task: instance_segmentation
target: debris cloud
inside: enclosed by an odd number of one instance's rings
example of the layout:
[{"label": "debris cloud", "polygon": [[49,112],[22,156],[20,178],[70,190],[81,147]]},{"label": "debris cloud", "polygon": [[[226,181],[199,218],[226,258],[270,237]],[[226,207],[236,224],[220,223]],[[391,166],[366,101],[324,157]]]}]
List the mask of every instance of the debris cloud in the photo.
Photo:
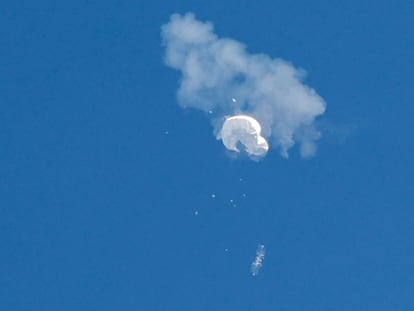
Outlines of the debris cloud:
[{"label": "debris cloud", "polygon": [[[220,38],[215,34],[212,23],[198,21],[191,12],[184,15],[173,14],[168,23],[162,26],[161,36],[165,47],[165,64],[180,71],[182,76],[177,94],[179,104],[183,107],[191,107],[204,111],[211,119],[217,139],[221,139],[228,149],[238,152],[236,137],[248,154],[254,156],[265,156],[270,146],[278,150],[282,156],[288,157],[288,150],[298,142],[303,158],[316,154],[316,142],[321,135],[314,125],[315,118],[323,114],[325,110],[325,102],[314,90],[303,83],[304,70],[297,69],[290,63],[279,58],[274,59],[264,54],[250,54],[242,43],[230,38]],[[260,125],[261,131],[248,132],[254,122]],[[256,121],[247,121],[247,117]]]}]

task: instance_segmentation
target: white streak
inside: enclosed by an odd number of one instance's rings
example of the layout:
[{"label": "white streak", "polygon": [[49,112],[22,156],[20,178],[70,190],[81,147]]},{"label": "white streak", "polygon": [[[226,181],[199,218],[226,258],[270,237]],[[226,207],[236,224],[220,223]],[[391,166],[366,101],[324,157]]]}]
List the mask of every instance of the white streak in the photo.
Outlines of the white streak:
[{"label": "white streak", "polygon": [[256,276],[259,272],[260,268],[262,267],[265,254],[265,249],[264,245],[261,245],[259,244],[256,252],[256,256],[254,260],[251,265],[251,272],[253,276]]}]

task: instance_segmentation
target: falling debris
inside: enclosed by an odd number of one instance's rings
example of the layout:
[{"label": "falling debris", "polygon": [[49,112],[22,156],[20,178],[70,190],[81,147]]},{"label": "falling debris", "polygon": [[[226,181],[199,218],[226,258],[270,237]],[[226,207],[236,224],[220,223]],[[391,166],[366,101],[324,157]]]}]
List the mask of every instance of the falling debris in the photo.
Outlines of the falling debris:
[{"label": "falling debris", "polygon": [[194,213],[196,216],[200,214],[198,213],[200,212],[196,211]]},{"label": "falling debris", "polygon": [[212,194],[211,197],[214,198],[217,196],[214,194]]},{"label": "falling debris", "polygon": [[238,101],[234,98],[232,98],[232,102],[235,103]]},{"label": "falling debris", "polygon": [[256,252],[256,256],[254,260],[251,265],[251,272],[253,276],[256,276],[259,272],[260,268],[262,267],[265,254],[265,249],[264,245],[259,244]]}]

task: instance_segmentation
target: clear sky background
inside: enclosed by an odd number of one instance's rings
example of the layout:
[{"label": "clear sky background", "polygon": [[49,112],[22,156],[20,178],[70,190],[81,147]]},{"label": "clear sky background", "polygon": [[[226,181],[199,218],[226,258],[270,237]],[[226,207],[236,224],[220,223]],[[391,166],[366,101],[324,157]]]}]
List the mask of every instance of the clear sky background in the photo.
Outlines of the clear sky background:
[{"label": "clear sky background", "polygon": [[[413,145],[412,141],[414,48],[414,3],[409,1],[159,1],[5,1],[0,11],[0,310],[146,310],[150,311],[295,310],[414,310],[414,274]],[[306,82],[327,101],[327,111],[317,122],[323,134],[316,158],[304,160],[296,147],[285,160],[273,149],[262,162],[232,158],[214,136],[207,117],[199,111],[179,108],[176,97],[180,74],[164,65],[159,29],[173,13],[194,12],[199,20],[214,22],[216,34],[245,42],[250,53],[263,53],[288,60],[309,72]],[[249,273],[258,243],[265,245],[267,251],[262,269],[256,277]]]}]

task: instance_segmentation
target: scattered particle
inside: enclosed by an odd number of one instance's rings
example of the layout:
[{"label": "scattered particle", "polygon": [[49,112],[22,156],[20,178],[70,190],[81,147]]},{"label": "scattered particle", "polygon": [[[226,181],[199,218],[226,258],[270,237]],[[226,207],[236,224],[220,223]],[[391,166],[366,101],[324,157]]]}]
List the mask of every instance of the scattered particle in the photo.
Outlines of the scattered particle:
[{"label": "scattered particle", "polygon": [[170,133],[167,131],[165,131],[164,134],[167,135]]},{"label": "scattered particle", "polygon": [[232,98],[232,102],[235,103],[238,101],[234,98]]},{"label": "scattered particle", "polygon": [[200,213],[197,211],[195,211],[194,214],[197,215]]},{"label": "scattered particle", "polygon": [[228,248],[225,248],[225,252],[228,252]]},{"label": "scattered particle", "polygon": [[243,197],[246,198],[246,194],[244,192]]},{"label": "scattered particle", "polygon": [[214,194],[212,194],[211,197],[214,198],[217,196]]}]

